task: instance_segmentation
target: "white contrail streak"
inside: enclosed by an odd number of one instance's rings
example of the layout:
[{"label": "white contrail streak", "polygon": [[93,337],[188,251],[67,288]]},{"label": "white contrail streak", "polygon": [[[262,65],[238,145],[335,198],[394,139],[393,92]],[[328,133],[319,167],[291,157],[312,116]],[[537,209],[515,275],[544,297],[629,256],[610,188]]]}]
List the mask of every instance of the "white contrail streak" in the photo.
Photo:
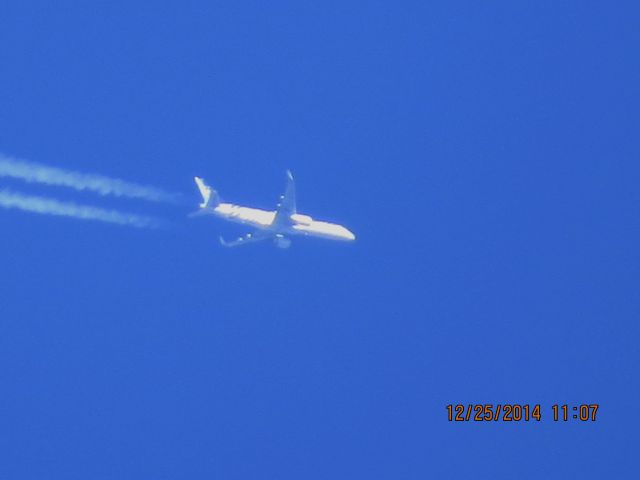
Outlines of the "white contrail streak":
[{"label": "white contrail streak", "polygon": [[13,158],[0,154],[0,177],[10,177],[20,179],[26,182],[68,187],[81,191],[91,191],[104,196],[109,195],[120,197],[138,198],[150,201],[176,203],[179,196],[154,187],[146,186],[128,182],[122,180],[94,174],[86,174],[43,165]]},{"label": "white contrail streak", "polygon": [[110,210],[77,204],[70,202],[63,202],[45,197],[31,196],[21,194],[2,189],[0,192],[0,207],[7,209],[17,209],[35,213],[69,217],[85,220],[91,220],[105,222],[120,225],[141,228],[156,228],[162,226],[162,222],[155,218],[126,213],[114,210]]}]

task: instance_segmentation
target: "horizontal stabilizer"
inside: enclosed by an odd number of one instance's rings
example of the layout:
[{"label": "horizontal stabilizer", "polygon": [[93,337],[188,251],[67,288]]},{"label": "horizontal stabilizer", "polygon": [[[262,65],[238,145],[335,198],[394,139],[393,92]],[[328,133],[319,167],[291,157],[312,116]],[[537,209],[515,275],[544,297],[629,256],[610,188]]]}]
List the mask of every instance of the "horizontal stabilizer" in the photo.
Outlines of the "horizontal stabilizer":
[{"label": "horizontal stabilizer", "polygon": [[189,214],[188,215],[189,218],[193,218],[205,215],[210,212],[202,208]]}]

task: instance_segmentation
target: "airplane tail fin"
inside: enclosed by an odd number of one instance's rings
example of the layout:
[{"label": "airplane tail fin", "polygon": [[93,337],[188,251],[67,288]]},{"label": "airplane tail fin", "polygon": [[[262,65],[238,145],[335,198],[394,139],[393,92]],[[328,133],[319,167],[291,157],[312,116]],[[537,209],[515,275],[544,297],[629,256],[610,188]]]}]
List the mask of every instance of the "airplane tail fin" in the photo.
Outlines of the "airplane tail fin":
[{"label": "airplane tail fin", "polygon": [[203,202],[200,204],[200,208],[213,208],[217,207],[220,202],[220,199],[218,193],[205,183],[203,179],[199,177],[194,177],[195,182],[203,198]]}]

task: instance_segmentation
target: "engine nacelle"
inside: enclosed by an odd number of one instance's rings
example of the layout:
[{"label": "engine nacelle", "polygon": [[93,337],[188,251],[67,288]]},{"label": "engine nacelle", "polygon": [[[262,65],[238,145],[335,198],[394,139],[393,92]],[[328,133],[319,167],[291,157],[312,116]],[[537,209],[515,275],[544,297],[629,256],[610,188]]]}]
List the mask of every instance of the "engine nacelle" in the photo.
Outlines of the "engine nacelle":
[{"label": "engine nacelle", "polygon": [[290,247],[291,243],[291,241],[289,238],[285,237],[282,235],[276,235],[274,242],[277,247],[282,249],[286,249]]}]

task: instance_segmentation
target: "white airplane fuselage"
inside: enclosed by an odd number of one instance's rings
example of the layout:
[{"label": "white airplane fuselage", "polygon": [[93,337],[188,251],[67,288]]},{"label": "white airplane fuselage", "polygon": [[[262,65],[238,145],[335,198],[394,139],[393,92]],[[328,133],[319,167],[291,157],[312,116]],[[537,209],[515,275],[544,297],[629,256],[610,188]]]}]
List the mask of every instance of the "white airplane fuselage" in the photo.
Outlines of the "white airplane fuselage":
[{"label": "white airplane fuselage", "polygon": [[290,215],[290,224],[274,224],[276,212],[241,206],[229,203],[220,203],[214,208],[209,207],[205,210],[220,218],[237,223],[250,226],[256,229],[282,235],[299,235],[317,237],[334,240],[349,241],[355,240],[355,235],[342,225],[316,220],[309,216],[297,213]]}]

